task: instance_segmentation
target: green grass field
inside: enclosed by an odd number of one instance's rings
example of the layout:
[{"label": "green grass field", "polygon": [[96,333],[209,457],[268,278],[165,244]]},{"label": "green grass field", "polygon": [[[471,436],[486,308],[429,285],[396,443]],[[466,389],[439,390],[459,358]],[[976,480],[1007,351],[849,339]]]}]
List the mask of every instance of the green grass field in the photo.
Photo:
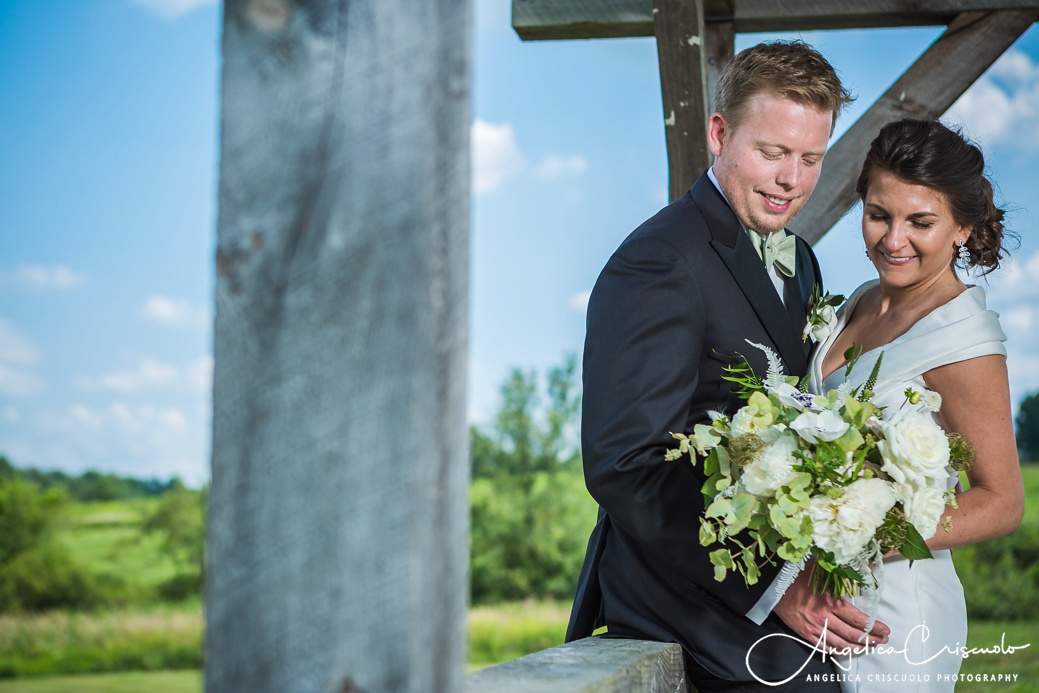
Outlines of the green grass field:
[{"label": "green grass field", "polygon": [[177,573],[177,565],[164,549],[161,535],[142,532],[141,524],[157,505],[157,498],[143,498],[124,501],[85,503],[71,503],[64,509],[56,536],[58,543],[67,549],[72,558],[96,574],[110,576],[129,583],[132,591],[146,592]]}]

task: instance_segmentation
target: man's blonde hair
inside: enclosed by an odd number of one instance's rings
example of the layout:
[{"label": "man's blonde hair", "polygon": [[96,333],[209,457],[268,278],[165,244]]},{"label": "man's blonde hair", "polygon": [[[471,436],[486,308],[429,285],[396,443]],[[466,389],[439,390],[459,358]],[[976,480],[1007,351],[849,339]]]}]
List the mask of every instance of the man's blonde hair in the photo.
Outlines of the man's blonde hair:
[{"label": "man's blonde hair", "polygon": [[773,93],[801,104],[809,105],[832,113],[831,133],[844,106],[855,99],[842,84],[835,70],[821,54],[802,40],[761,43],[739,52],[725,68],[716,85],[714,110],[724,116],[730,128],[736,129],[743,119],[750,99],[761,92]]}]

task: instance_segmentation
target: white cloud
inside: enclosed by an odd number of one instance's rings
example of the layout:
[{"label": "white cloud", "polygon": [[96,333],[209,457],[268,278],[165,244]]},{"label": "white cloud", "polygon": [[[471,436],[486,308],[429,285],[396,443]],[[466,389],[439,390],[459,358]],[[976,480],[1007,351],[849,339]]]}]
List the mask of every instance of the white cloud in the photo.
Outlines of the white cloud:
[{"label": "white cloud", "polygon": [[994,78],[999,78],[1020,84],[1026,84],[1030,81],[1034,80],[1039,72],[1039,65],[1033,63],[1029,56],[1020,50],[1011,50],[1002,56],[991,68],[991,73]]},{"label": "white cloud", "polygon": [[175,407],[156,407],[152,405],[142,405],[135,408],[118,401],[109,406],[104,418],[125,433],[136,434],[147,432],[179,432],[188,428],[188,420],[181,410]]},{"label": "white cloud", "polygon": [[1011,257],[991,278],[990,302],[1006,305],[1015,301],[1027,299],[1031,297],[1039,296],[1039,284],[1036,280],[1039,275],[1039,251],[1027,257]]},{"label": "white cloud", "polygon": [[82,388],[88,390],[109,390],[127,393],[159,388],[174,383],[178,377],[178,370],[175,366],[167,364],[148,358],[142,358],[135,369],[114,372],[95,378],[83,377],[78,379],[77,384]]},{"label": "white cloud", "polygon": [[578,175],[584,173],[587,169],[587,160],[581,155],[573,155],[566,157],[560,155],[552,154],[545,157],[537,168],[537,176],[548,179],[553,179],[570,175]]},{"label": "white cloud", "polygon": [[524,165],[524,158],[516,142],[513,127],[509,123],[495,124],[476,119],[471,126],[472,168],[472,181],[473,191],[477,194],[489,193],[496,189],[506,180],[518,174]]},{"label": "white cloud", "polygon": [[104,420],[103,416],[82,405],[74,405],[69,408],[69,414],[73,420],[89,428],[98,428],[103,424]]},{"label": "white cloud", "polygon": [[1039,148],[1039,139],[1032,137],[1022,137],[1022,133],[1039,133],[1039,66],[1026,54],[1018,50],[1011,50],[1006,54],[952,106],[947,115],[949,120],[961,122],[967,133],[978,139],[987,146],[1000,142],[1011,143],[1015,146],[1033,149]]},{"label": "white cloud", "polygon": [[43,380],[35,374],[0,365],[0,394],[15,396],[29,396],[39,394],[45,389]]},{"label": "white cloud", "polygon": [[152,295],[146,301],[141,313],[147,319],[164,324],[176,326],[193,325],[204,325],[208,323],[209,315],[205,310],[193,308],[185,299],[175,299],[159,295]]},{"label": "white cloud", "polygon": [[36,289],[74,289],[86,283],[87,279],[86,275],[76,272],[65,266],[47,266],[28,264],[20,264],[13,272],[14,279],[19,283]]},{"label": "white cloud", "polygon": [[144,357],[139,358],[134,368],[114,371],[97,377],[82,376],[76,380],[77,386],[84,390],[91,391],[104,390],[125,393],[136,393],[164,389],[184,392],[209,393],[212,381],[213,359],[209,354],[197,359],[183,367],[178,367],[152,358]]},{"label": "white cloud", "polygon": [[590,289],[572,295],[569,300],[569,307],[575,311],[582,312],[586,312],[591,293]]},{"label": "white cloud", "polygon": [[[207,477],[208,430],[197,418],[192,419],[178,406],[154,404],[134,404],[116,400],[107,404],[93,407],[77,404],[62,409],[38,412],[17,429],[21,436],[0,438],[0,448],[20,464],[62,469],[71,473],[79,473],[89,468],[135,476],[167,478],[177,474],[193,485],[203,483]],[[36,437],[23,437],[35,431]]]},{"label": "white cloud", "polygon": [[12,396],[29,396],[39,394],[45,389],[43,380],[36,374],[23,368],[35,363],[39,360],[39,353],[34,343],[9,322],[0,318],[0,393]]},{"label": "white cloud", "polygon": [[0,318],[0,361],[8,363],[27,365],[36,363],[39,357],[38,352],[32,341],[18,330],[10,323]]},{"label": "white cloud", "polygon": [[165,19],[174,19],[200,7],[208,5],[215,4],[216,0],[130,0],[132,4],[140,6],[152,12]]}]

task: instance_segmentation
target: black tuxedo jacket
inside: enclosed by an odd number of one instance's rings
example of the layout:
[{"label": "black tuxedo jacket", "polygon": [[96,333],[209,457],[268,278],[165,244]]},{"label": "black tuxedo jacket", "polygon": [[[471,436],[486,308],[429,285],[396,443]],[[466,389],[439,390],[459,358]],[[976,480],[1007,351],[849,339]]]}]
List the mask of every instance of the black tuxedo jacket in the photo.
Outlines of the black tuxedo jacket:
[{"label": "black tuxedo jacket", "polygon": [[[690,432],[696,423],[709,423],[708,409],[732,414],[745,403],[735,396],[722,371],[736,353],[744,354],[760,376],[768,370],[766,356],[746,340],[766,345],[781,355],[789,376],[805,374],[810,343],[801,338],[813,285],[822,282],[817,262],[808,244],[798,238],[796,276],[785,280],[784,305],[751,242],[721,194],[704,173],[689,192],[637,228],[611,257],[595,284],[589,303],[583,372],[582,450],[587,487],[600,506],[599,520],[590,539],[567,634],[567,641],[587,636],[604,623],[614,635],[680,643],[694,660],[718,678],[733,681],[753,680],[744,662],[749,648],[764,635],[790,631],[773,615],[760,627],[745,616],[775,577],[778,568],[765,569],[758,584],[749,588],[738,574],[717,582],[706,550],[698,542],[704,477],[701,465],[664,460],[665,449],[676,446],[670,432]],[[785,679],[809,657],[808,651],[789,638],[772,638],[754,648],[753,669],[761,678]]]}]

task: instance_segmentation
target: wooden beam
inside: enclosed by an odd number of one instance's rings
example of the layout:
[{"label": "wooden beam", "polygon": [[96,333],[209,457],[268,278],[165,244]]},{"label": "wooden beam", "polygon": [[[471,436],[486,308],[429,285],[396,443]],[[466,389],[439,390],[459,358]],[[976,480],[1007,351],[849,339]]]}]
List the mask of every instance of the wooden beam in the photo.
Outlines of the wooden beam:
[{"label": "wooden beam", "polygon": [[708,115],[714,112],[714,100],[717,81],[721,73],[734,56],[735,52],[735,29],[732,22],[718,22],[706,25],[707,51],[708,101]]},{"label": "wooden beam", "polygon": [[221,144],[214,342],[212,480],[207,526],[205,691],[225,693],[283,693],[287,691],[460,692],[464,668],[468,505],[468,438],[465,412],[468,287],[471,0],[229,0],[224,4]]},{"label": "wooden beam", "polygon": [[673,201],[682,195],[691,187],[697,176],[710,165],[709,151],[706,138],[708,87],[706,45],[703,15],[703,0],[654,0],[655,29],[663,102],[665,129],[669,166],[669,199]]},{"label": "wooden beam", "polygon": [[858,202],[854,187],[869,145],[885,123],[906,117],[927,119],[940,117],[1039,17],[1039,8],[1026,11],[972,12],[960,14],[936,41],[859,119],[826,154],[822,177],[812,197],[791,225],[792,230],[813,244]]},{"label": "wooden beam", "polygon": [[[1037,0],[740,0],[736,2],[720,2],[704,0],[705,23],[731,20],[737,33],[825,30],[835,29],[938,25],[948,25],[958,14],[968,11],[1002,11],[1035,9]],[[523,40],[537,40],[654,36],[653,0],[512,0],[512,19],[514,28]]]}]

